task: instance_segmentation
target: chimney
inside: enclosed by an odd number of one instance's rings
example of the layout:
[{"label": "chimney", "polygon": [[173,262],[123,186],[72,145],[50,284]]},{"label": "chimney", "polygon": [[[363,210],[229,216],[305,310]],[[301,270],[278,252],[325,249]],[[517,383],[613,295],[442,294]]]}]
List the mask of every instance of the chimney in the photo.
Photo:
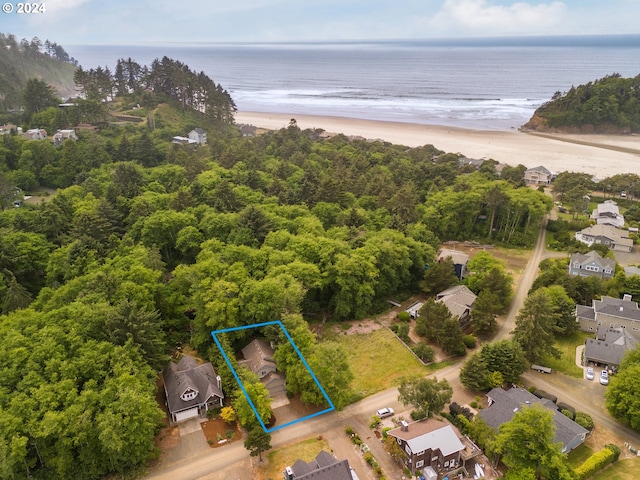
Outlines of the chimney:
[{"label": "chimney", "polygon": [[621,312],[623,312],[623,308],[625,307],[621,306],[619,308],[620,313]]},{"label": "chimney", "polygon": [[218,374],[216,378],[218,387],[222,392],[221,383],[221,378]]},{"label": "chimney", "polygon": [[409,426],[409,424],[404,420],[402,420],[401,423],[401,431],[406,432],[408,432]]},{"label": "chimney", "polygon": [[284,480],[294,480],[294,476],[292,468],[289,466],[288,465],[283,473],[284,475]]},{"label": "chimney", "polygon": [[632,295],[630,294],[624,294],[623,297],[623,301],[632,301]]}]

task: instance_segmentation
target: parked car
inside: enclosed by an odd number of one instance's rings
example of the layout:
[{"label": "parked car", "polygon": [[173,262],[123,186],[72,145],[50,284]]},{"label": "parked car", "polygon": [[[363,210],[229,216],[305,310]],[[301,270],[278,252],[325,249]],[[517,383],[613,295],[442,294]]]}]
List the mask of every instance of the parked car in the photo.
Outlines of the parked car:
[{"label": "parked car", "polygon": [[389,417],[394,415],[394,413],[395,413],[393,409],[389,407],[387,407],[377,410],[376,415],[381,418]]},{"label": "parked car", "polygon": [[602,370],[601,373],[599,380],[601,385],[608,385],[609,382],[609,378],[607,370]]},{"label": "parked car", "polygon": [[594,370],[592,367],[588,367],[586,370],[585,378],[588,380],[593,380],[594,378]]}]

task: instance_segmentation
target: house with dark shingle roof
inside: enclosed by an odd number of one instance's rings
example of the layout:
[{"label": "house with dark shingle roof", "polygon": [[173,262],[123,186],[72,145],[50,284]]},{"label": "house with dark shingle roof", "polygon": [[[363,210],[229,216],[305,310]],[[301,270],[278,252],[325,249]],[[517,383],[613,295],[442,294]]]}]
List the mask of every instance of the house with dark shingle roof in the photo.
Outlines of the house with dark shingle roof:
[{"label": "house with dark shingle roof", "polygon": [[581,330],[588,332],[597,332],[602,325],[606,328],[624,328],[633,334],[638,335],[640,331],[640,310],[637,302],[633,301],[631,295],[625,294],[622,299],[604,296],[599,300],[593,300],[591,308],[590,306],[576,305],[576,320],[579,324]]},{"label": "house with dark shingle roof", "polygon": [[206,363],[199,365],[194,357],[185,354],[178,363],[170,362],[163,371],[163,375],[166,404],[169,410],[171,422],[175,423],[200,416],[204,416],[209,409],[223,406],[224,397],[221,386],[221,378],[216,373],[211,363]]},{"label": "house with dark shingle roof", "polygon": [[586,254],[575,253],[571,257],[569,264],[569,275],[574,276],[593,276],[604,279],[613,278],[615,271],[616,262],[612,259],[604,258],[596,251],[591,251]]},{"label": "house with dark shingle roof", "polygon": [[487,395],[489,402],[489,408],[480,410],[479,415],[491,428],[498,429],[500,425],[510,421],[517,412],[536,403],[540,404],[552,412],[555,429],[555,435],[554,442],[562,444],[562,453],[567,453],[582,444],[585,440],[588,430],[578,424],[560,412],[551,400],[539,398],[523,388],[512,388],[506,391],[501,388],[494,388]]},{"label": "house with dark shingle roof", "polygon": [[358,477],[350,466],[346,459],[340,461],[335,457],[327,452],[322,450],[313,461],[308,462],[298,459],[292,466],[288,466],[283,473],[284,480],[358,480]]},{"label": "house with dark shingle roof", "polygon": [[436,301],[444,304],[455,318],[457,319],[461,327],[465,327],[471,320],[471,311],[477,297],[469,288],[464,285],[458,285],[449,288],[441,292],[436,295]]},{"label": "house with dark shingle roof", "polygon": [[245,360],[240,360],[239,364],[244,366],[257,375],[260,380],[267,388],[272,397],[278,394],[286,392],[284,375],[278,370],[274,356],[274,350],[267,341],[260,339],[255,339],[242,349],[242,354]]},{"label": "house with dark shingle roof", "polygon": [[637,341],[633,336],[628,334],[624,328],[608,328],[603,325],[601,325],[595,338],[589,338],[585,340],[584,359],[585,365],[592,362],[598,365],[619,366],[626,352],[635,349]]}]

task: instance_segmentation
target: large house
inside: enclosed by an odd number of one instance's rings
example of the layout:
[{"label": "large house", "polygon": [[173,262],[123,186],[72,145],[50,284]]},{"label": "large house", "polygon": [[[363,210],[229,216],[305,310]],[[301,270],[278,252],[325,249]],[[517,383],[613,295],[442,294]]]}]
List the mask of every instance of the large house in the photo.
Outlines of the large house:
[{"label": "large house", "polygon": [[625,221],[624,216],[619,213],[619,209],[616,202],[612,200],[606,200],[605,202],[598,204],[592,213],[590,218],[596,221],[597,224],[608,225],[618,228],[624,227]]},{"label": "large house", "polygon": [[466,460],[478,455],[482,452],[469,440],[458,434],[451,425],[437,419],[431,418],[410,423],[402,421],[401,426],[388,432],[389,435],[395,438],[405,456],[403,460],[406,467],[413,473],[419,472],[428,467],[437,471],[449,471],[462,466]]},{"label": "large house", "polygon": [[195,358],[185,354],[178,363],[170,362],[163,371],[164,387],[166,399],[166,404],[169,410],[171,422],[175,423],[197,417],[206,415],[207,410],[223,406],[224,397],[221,385],[221,378],[216,373],[211,363],[198,364]]},{"label": "large house", "polygon": [[607,328],[624,328],[633,333],[640,332],[640,310],[636,301],[632,301],[632,296],[626,293],[622,299],[604,296],[599,300],[593,300],[592,306],[576,305],[576,320],[579,324],[581,330],[588,332],[597,332],[600,326]]},{"label": "large house", "polygon": [[284,480],[359,480],[359,478],[346,459],[340,461],[335,457],[326,451],[322,450],[313,461],[307,462],[299,459],[291,466],[287,466],[283,474]]},{"label": "large house", "polygon": [[571,257],[568,269],[569,275],[574,276],[593,276],[604,279],[609,279],[614,276],[616,263],[614,259],[603,258],[597,251],[591,251],[586,254],[575,253]]},{"label": "large house", "polygon": [[267,388],[272,397],[286,392],[284,375],[278,369],[274,357],[274,351],[270,344],[264,340],[260,339],[255,339],[242,349],[242,353],[244,360],[239,361],[239,364],[244,366],[257,375],[260,380]]},{"label": "large house", "polygon": [[575,233],[575,239],[590,246],[594,244],[603,244],[615,251],[631,252],[633,245],[633,240],[628,237],[628,232],[621,230],[609,225],[596,224],[586,228],[581,231]]},{"label": "large house", "polygon": [[471,320],[471,311],[474,303],[477,297],[469,288],[464,285],[457,285],[449,288],[441,292],[436,295],[436,301],[445,304],[450,312],[458,321],[461,327],[465,327]]},{"label": "large house", "polygon": [[189,132],[188,137],[188,138],[197,143],[203,145],[207,143],[207,135],[205,131],[201,128],[196,128]]},{"label": "large house", "polygon": [[538,185],[550,185],[554,177],[553,173],[543,166],[539,166],[527,169],[524,173],[524,179],[526,183]]},{"label": "large house", "polygon": [[440,262],[448,257],[451,258],[454,265],[455,273],[459,280],[461,281],[464,277],[468,275],[467,265],[469,260],[469,256],[462,252],[454,250],[446,249],[442,249],[438,256],[438,261]]},{"label": "large house", "polygon": [[603,325],[599,327],[595,338],[590,338],[585,341],[584,358],[585,365],[592,363],[599,365],[606,365],[610,367],[615,367],[619,366],[625,353],[636,348],[637,341],[633,336],[628,334],[624,328],[608,328]]},{"label": "large house", "polygon": [[559,411],[554,403],[550,400],[539,398],[523,388],[512,388],[506,391],[501,388],[494,388],[487,395],[489,402],[489,408],[480,410],[479,415],[491,428],[498,429],[500,425],[510,421],[518,411],[531,405],[538,403],[552,412],[555,429],[555,435],[554,442],[562,444],[562,453],[567,453],[582,444],[585,440],[588,430],[579,425]]}]

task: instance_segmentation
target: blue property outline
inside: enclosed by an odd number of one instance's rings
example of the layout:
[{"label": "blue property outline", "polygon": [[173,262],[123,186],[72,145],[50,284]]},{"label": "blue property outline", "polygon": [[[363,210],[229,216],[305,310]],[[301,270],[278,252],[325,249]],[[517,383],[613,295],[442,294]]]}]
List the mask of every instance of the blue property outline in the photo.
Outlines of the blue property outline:
[{"label": "blue property outline", "polygon": [[[275,321],[266,322],[245,326],[235,327],[212,331],[211,334],[214,340],[235,378],[260,424],[265,432],[270,433],[278,430],[335,410],[335,406],[329,397],[313,372],[283,324],[279,319]],[[330,408],[306,416],[273,428],[268,429],[262,420],[257,410],[238,375],[225,351],[217,337],[217,334],[262,327],[278,324],[293,347],[298,356],[322,393]]]}]

